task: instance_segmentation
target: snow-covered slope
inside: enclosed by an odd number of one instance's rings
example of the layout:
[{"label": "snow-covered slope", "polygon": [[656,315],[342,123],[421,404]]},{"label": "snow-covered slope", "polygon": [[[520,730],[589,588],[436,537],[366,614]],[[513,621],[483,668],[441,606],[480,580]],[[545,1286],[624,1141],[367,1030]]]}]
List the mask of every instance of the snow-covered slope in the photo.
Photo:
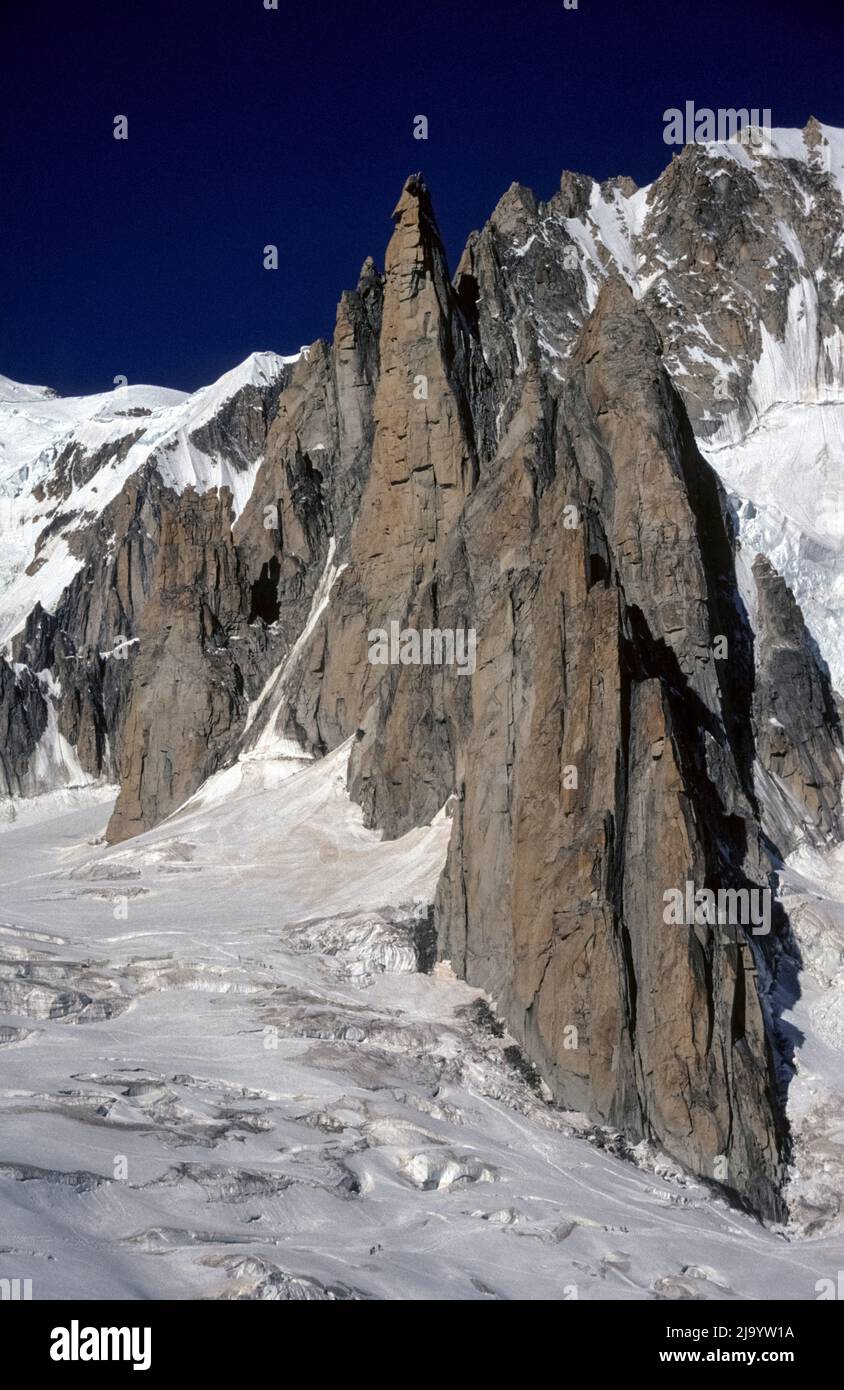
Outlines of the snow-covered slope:
[{"label": "snow-covered slope", "polygon": [[844,846],[822,851],[804,844],[792,855],[781,877],[781,896],[789,917],[799,953],[798,987],[782,1018],[796,1040],[795,1073],[788,1090],[788,1113],[795,1140],[792,1171],[788,1192],[789,1207],[796,1222],[809,1234],[834,1222],[844,1230]]},{"label": "snow-covered slope", "polygon": [[702,443],[702,449],[731,491],[738,512],[742,542],[751,559],[758,552],[766,554],[793,590],[839,691],[844,690],[844,403],[781,402],[772,406],[743,438],[722,445]]},{"label": "snow-covered slope", "polygon": [[17,403],[41,401],[56,397],[56,393],[49,387],[20,383],[0,374],[0,402],[7,403]]},{"label": "snow-covered slope", "polygon": [[431,975],[413,969],[426,947],[424,910],[441,867],[450,828],[446,818],[388,843],[366,829],[345,791],[346,747],[272,789],[259,762],[246,766],[238,790],[223,802],[212,797],[127,845],[108,850],[97,841],[109,808],[100,803],[60,815],[51,801],[44,820],[0,835],[0,868],[5,920],[0,929],[0,1046],[3,1052],[0,1177],[1,1274],[33,1279],[33,1297],[504,1299],[816,1299],[819,1279],[834,1278],[844,1259],[844,1236],[834,1233],[798,1243],[766,1230],[643,1148],[632,1152],[612,1135],[548,1106],[482,997],[440,965]]}]

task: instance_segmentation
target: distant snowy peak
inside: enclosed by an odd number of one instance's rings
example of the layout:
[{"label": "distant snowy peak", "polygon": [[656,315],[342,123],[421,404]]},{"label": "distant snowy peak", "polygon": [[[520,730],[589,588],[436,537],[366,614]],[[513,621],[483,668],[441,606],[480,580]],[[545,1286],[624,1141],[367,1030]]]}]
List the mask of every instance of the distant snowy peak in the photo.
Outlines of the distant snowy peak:
[{"label": "distant snowy peak", "polygon": [[173,389],[130,383],[107,392],[81,397],[61,397],[48,388],[24,386],[0,376],[0,491],[12,490],[17,472],[22,471],[21,484],[44,476],[64,446],[73,442],[100,448],[113,440],[115,444],[141,429],[137,442],[146,455],[183,432],[191,433],[207,422],[246,387],[266,388],[278,383],[301,353],[286,358],[270,352],[256,352],[213,384],[191,394]]},{"label": "distant snowy peak", "polygon": [[271,352],[254,352],[243,362],[225,374],[212,384],[202,388],[183,400],[183,411],[175,412],[172,418],[167,417],[166,423],[174,430],[184,429],[195,430],[213,418],[228,402],[232,400],[246,387],[272,387],[279,382],[307,349],[302,348],[298,354],[284,357]]},{"label": "distant snowy peak", "polygon": [[8,642],[37,602],[49,612],[81,564],[73,534],[89,526],[121,492],[130,478],[151,463],[166,486],[178,491],[229,488],[235,518],[247,503],[263,455],[267,428],[275,402],[302,353],[286,356],[257,351],[214,383],[191,394],[160,387],[130,384],[87,397],[58,397],[47,388],[23,386],[4,377],[0,382],[0,643]]},{"label": "distant snowy peak", "polygon": [[38,386],[20,383],[0,374],[0,402],[7,403],[19,403],[25,401],[42,400],[53,397],[57,394],[50,388],[45,386]]}]

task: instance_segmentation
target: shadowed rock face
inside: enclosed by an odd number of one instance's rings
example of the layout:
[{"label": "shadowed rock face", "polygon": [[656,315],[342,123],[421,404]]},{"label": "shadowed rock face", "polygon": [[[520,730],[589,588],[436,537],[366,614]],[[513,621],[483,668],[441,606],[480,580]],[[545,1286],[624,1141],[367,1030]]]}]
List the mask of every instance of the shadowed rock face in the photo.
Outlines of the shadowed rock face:
[{"label": "shadowed rock face", "polygon": [[757,596],[757,670],[754,708],[758,757],[772,784],[765,823],[770,835],[784,849],[791,848],[804,833],[819,843],[842,837],[840,785],[844,771],[840,714],[828,674],[789,587],[764,556],[758,555],[752,564]]},{"label": "shadowed rock face", "polygon": [[[717,478],[698,452],[684,405],[664,368],[658,329],[621,277],[609,275],[590,314],[576,282],[557,279],[553,263],[502,272],[501,239],[532,235],[538,210],[527,190],[511,189],[450,280],[427,189],[418,175],[404,186],[382,276],[366,261],[357,290],[341,299],[332,346],[317,342],[297,364],[275,403],[252,496],[233,528],[229,493],[173,494],[151,470],[122,493],[89,539],[91,565],[68,589],[55,616],[35,613],[18,645],[32,671],[51,666],[74,693],[59,715],[86,769],[117,771],[122,787],[108,837],[121,840],[161,820],[269,727],[319,755],[356,734],[348,778],[368,822],[395,837],[451,804],[452,836],[435,908],[439,950],[469,982],[487,989],[562,1104],[586,1110],[636,1138],[656,1138],[676,1159],[734,1191],[761,1213],[778,1216],[786,1144],[767,990],[782,951],[778,931],[665,922],[665,894],[693,889],[762,891],[804,819],[822,836],[838,832],[841,733],[833,698],[791,594],[768,565],[754,566],[758,593],[755,637],[736,583],[733,528]],[[394,624],[415,629],[475,630],[478,663],[472,676],[438,665],[371,663],[371,633]],[[17,786],[43,717],[37,688],[0,666],[0,706],[10,731],[4,777]],[[511,322],[525,288],[517,276],[531,275],[570,337],[570,357],[552,371],[533,315]],[[88,681],[78,656],[115,627],[138,646]],[[230,411],[217,430],[252,455],[260,445],[252,399],[239,422]],[[571,175],[558,196],[566,217],[579,216],[590,187]],[[284,669],[283,700],[260,695]],[[328,572],[336,577],[321,612],[314,606]],[[95,579],[95,555],[107,552],[105,585]]]},{"label": "shadowed rock face", "polygon": [[0,794],[7,796],[27,794],[28,789],[28,772],[33,750],[43,735],[47,720],[47,706],[38,680],[30,671],[18,672],[0,656]]}]

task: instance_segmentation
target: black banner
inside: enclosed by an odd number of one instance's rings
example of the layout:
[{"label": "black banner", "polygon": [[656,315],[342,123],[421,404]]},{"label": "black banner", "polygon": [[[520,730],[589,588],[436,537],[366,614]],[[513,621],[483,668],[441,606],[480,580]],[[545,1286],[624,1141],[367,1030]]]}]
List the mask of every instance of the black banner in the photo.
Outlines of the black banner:
[{"label": "black banner", "polygon": [[[291,1355],[317,1355],[321,1374],[335,1366],[348,1370],[359,1357],[361,1335],[396,1331],[375,1312],[244,1302],[158,1302],[14,1303],[0,1302],[0,1319],[7,1356],[12,1345],[27,1346],[27,1368],[59,1384],[68,1376],[141,1372],[146,1379],[177,1375],[248,1378],[290,1365]],[[541,1325],[531,1313],[532,1338],[562,1360],[561,1371],[584,1361],[596,1370],[648,1375],[666,1368],[681,1379],[686,1369],[739,1365],[763,1378],[768,1368],[786,1368],[801,1375],[828,1367],[841,1340],[841,1317],[834,1301],[790,1303],[633,1301],[611,1302],[562,1300],[551,1324]],[[488,1324],[479,1309],[480,1323],[466,1322],[476,1305],[459,1304],[460,1342],[468,1368],[476,1370],[520,1322]],[[445,1357],[454,1361],[453,1339],[442,1340],[431,1331],[437,1322],[447,1338],[451,1315],[442,1303],[421,1314],[428,1331],[411,1330],[414,1369],[420,1369],[419,1351],[428,1349],[441,1374]]]}]

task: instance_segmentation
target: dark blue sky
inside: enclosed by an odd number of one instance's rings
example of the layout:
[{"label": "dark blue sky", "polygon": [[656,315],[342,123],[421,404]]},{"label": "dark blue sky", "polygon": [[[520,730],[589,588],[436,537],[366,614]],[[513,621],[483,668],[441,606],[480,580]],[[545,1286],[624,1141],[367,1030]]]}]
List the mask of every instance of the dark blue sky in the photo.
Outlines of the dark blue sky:
[{"label": "dark blue sky", "polygon": [[[453,264],[470,230],[485,221],[501,193],[515,179],[550,197],[565,167],[603,177],[625,172],[646,183],[668,162],[661,115],[669,106],[771,107],[774,125],[803,125],[809,115],[844,126],[841,3],[810,0],[581,0],[573,12],[559,0],[464,0],[369,3],[280,0],[277,12],[250,0],[0,0],[0,373],[70,393],[110,389],[114,377],[191,389],[211,380],[257,348],[288,352],[332,330],[337,299],[370,252],[381,266],[393,208],[407,173],[424,170]],[[429,119],[429,141],[413,140],[412,118],[423,112]],[[279,245],[280,270],[263,270],[262,248]],[[129,140],[112,138],[116,114],[129,116]]]}]

